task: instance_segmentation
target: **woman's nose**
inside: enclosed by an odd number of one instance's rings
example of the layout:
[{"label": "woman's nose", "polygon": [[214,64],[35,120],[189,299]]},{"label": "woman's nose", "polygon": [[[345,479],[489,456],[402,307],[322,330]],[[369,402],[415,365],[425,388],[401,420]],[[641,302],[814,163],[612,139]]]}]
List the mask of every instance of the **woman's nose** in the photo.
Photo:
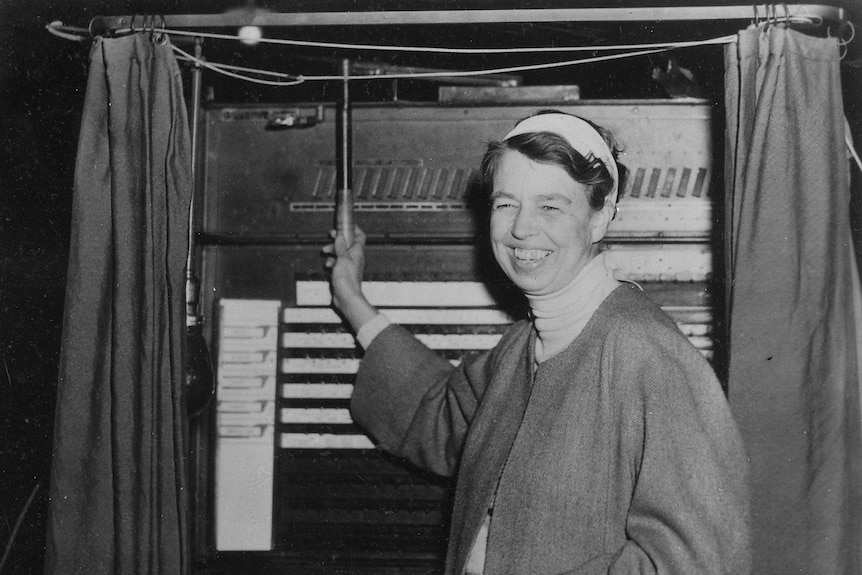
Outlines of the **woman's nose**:
[{"label": "woman's nose", "polygon": [[522,208],[520,208],[517,213],[512,224],[511,232],[514,237],[521,239],[529,237],[536,234],[538,230],[536,220],[531,210]]}]

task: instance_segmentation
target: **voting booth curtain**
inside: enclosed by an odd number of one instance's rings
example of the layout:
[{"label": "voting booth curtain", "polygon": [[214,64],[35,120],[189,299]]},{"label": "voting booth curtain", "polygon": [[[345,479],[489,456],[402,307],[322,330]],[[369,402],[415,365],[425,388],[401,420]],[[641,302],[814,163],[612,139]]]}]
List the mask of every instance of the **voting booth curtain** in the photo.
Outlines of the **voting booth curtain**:
[{"label": "voting booth curtain", "polygon": [[752,523],[754,538],[754,574],[850,574],[862,572],[862,491],[858,349],[860,318],[854,303],[858,290],[849,218],[849,174],[839,73],[839,50],[836,38],[816,38],[775,25],[744,30],[725,51],[726,105],[726,203],[730,352],[728,396],[744,438],[752,468]]},{"label": "voting booth curtain", "polygon": [[142,33],[120,38],[97,38],[93,46],[75,173],[72,227],[55,428],[46,574],[186,573],[188,566],[184,439],[181,391],[183,378],[182,341],[184,330],[184,270],[188,239],[188,213],[191,190],[190,137],[180,75],[169,41],[161,43]]}]

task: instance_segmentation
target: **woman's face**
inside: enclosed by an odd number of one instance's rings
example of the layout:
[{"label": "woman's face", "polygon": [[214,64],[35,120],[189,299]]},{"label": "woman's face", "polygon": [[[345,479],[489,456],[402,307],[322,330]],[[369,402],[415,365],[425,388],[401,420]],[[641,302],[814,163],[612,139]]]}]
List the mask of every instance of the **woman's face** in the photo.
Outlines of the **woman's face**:
[{"label": "woman's face", "polygon": [[542,295],[552,293],[567,285],[597,253],[596,243],[603,238],[608,225],[607,210],[595,211],[590,208],[587,198],[587,186],[573,180],[561,166],[534,162],[519,152],[505,151],[499,159],[494,178],[491,199],[490,235],[494,254],[503,271],[521,290],[530,295]]}]

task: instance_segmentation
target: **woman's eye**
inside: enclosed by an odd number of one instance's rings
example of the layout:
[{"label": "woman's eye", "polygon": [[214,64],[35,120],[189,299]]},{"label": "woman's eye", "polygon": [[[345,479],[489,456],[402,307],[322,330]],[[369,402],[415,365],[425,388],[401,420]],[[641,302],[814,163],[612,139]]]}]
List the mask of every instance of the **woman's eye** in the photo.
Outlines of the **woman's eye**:
[{"label": "woman's eye", "polygon": [[502,201],[495,201],[492,205],[492,209],[494,210],[498,210],[508,208],[514,206],[512,205],[515,205],[510,202]]}]

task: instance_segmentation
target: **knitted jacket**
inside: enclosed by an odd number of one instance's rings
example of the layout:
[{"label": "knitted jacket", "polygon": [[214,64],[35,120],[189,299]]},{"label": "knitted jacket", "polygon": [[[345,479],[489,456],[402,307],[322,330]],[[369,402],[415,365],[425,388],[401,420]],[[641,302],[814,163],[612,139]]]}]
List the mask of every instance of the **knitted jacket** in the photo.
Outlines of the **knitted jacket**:
[{"label": "knitted jacket", "polygon": [[455,368],[398,326],[389,326],[372,341],[361,364],[351,404],[353,417],[387,450],[438,474],[458,476],[445,572],[459,575],[488,509],[493,509],[485,565],[485,574],[613,573],[744,574],[750,570],[747,467],[741,440],[719,383],[707,362],[662,311],[635,288],[623,284],[606,299],[568,349],[532,369],[535,332],[527,321],[513,324],[494,349],[474,356]]}]

